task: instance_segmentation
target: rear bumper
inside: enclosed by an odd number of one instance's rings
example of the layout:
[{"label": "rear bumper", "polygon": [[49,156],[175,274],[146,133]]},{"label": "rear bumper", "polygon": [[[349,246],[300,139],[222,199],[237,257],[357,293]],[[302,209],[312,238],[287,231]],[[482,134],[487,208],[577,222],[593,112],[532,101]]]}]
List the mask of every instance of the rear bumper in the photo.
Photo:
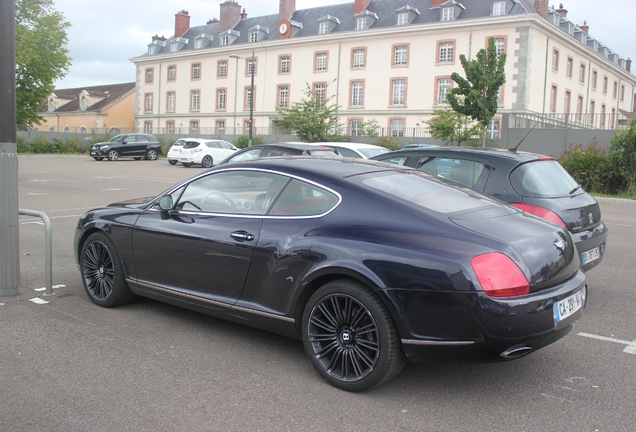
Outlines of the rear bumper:
[{"label": "rear bumper", "polygon": [[[593,268],[602,262],[605,253],[608,230],[602,221],[598,226],[590,230],[578,233],[571,233],[581,262],[581,269],[586,272]],[[598,248],[599,257],[592,261],[585,263],[582,258],[582,254],[593,249]]]}]

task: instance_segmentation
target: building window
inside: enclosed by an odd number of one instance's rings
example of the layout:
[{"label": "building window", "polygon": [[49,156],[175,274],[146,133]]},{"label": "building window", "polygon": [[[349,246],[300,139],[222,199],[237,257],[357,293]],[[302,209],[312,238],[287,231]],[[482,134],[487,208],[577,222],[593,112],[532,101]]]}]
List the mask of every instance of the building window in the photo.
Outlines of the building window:
[{"label": "building window", "polygon": [[566,91],[565,93],[564,104],[564,112],[566,113],[570,113],[571,97],[571,93],[570,91]]},{"label": "building window", "polygon": [[403,119],[391,119],[390,122],[390,133],[392,137],[403,137],[404,135],[405,120]]},{"label": "building window", "polygon": [[51,112],[55,111],[54,99],[52,97],[49,101],[49,112]]},{"label": "building window", "polygon": [[258,42],[258,32],[254,31],[249,33],[249,42],[253,43],[254,42]]},{"label": "building window", "polygon": [[366,64],[366,48],[354,48],[352,50],[351,67],[354,69],[358,69],[365,68]]},{"label": "building window", "polygon": [[615,81],[614,80],[613,87],[613,98],[616,99],[618,90],[618,83]]},{"label": "building window", "polygon": [[313,90],[314,96],[316,101],[322,104],[325,103],[326,99],[326,83],[320,82],[318,82],[313,84]]},{"label": "building window", "polygon": [[396,79],[392,79],[391,82],[392,96],[391,101],[391,105],[406,105],[406,78],[400,78]]},{"label": "building window", "polygon": [[317,72],[323,72],[327,71],[328,63],[328,56],[326,52],[319,52],[315,54],[315,57],[314,62],[315,60],[314,71]]},{"label": "building window", "polygon": [[282,55],[280,56],[279,57],[279,74],[289,74],[291,71],[291,60],[290,55]]},{"label": "building window", "polygon": [[613,108],[611,110],[610,125],[608,126],[612,129],[614,129],[615,126],[616,110],[617,109]]},{"label": "building window", "polygon": [[597,86],[597,77],[598,75],[596,70],[593,70],[592,75],[592,81],[591,86],[593,90],[596,90]]},{"label": "building window", "polygon": [[68,126],[64,126],[63,131],[63,132],[68,133],[72,132],[71,131],[70,127]]},{"label": "building window", "polygon": [[194,43],[195,45],[195,49],[201,49],[204,45],[204,39],[202,38],[198,38],[200,39],[195,39]]},{"label": "building window", "polygon": [[220,39],[220,45],[223,46],[228,46],[229,44],[229,36],[221,36]]},{"label": "building window", "polygon": [[361,133],[362,120],[360,119],[350,119],[349,122],[349,135],[352,136],[359,136]]},{"label": "building window", "polygon": [[253,74],[252,73],[256,76],[258,72],[257,58],[251,58],[246,61],[246,76],[250,76]]},{"label": "building window", "polygon": [[625,91],[625,86],[623,85],[621,86],[620,101],[624,101]]},{"label": "building window", "polygon": [[154,75],[154,68],[147,68],[145,72],[145,81],[147,84],[152,83],[153,83]]},{"label": "building window", "polygon": [[356,30],[363,30],[368,28],[367,25],[367,18],[365,17],[358,17],[356,21]]},{"label": "building window", "polygon": [[329,23],[326,21],[322,21],[324,22],[320,22],[319,25],[318,34],[327,34],[329,29]]},{"label": "building window", "polygon": [[399,13],[397,16],[397,25],[399,26],[403,26],[408,24],[408,20],[409,14],[408,12],[402,12],[404,13]]},{"label": "building window", "polygon": [[603,79],[603,86],[602,88],[603,94],[607,94],[608,86],[608,79],[609,78],[605,77]]},{"label": "building window", "polygon": [[176,80],[176,66],[172,65],[174,66],[168,66],[167,71],[167,81],[170,82],[175,82]]},{"label": "building window", "polygon": [[583,96],[579,95],[577,101],[577,106],[576,119],[577,121],[581,121],[582,120],[583,100]]},{"label": "building window", "polygon": [[605,128],[605,123],[606,105],[604,104],[601,105],[600,120],[600,128],[603,129]]},{"label": "building window", "polygon": [[217,120],[215,124],[216,124],[216,127],[217,135],[224,135],[225,133],[225,120]]},{"label": "building window", "polygon": [[[87,128],[84,126],[80,126],[79,131],[79,133],[87,133]],[[36,127],[34,127],[34,130],[36,131],[39,129]]]},{"label": "building window", "polygon": [[54,126],[49,126],[48,131],[50,132],[54,132],[55,130]]},{"label": "building window", "polygon": [[190,93],[190,111],[199,111],[200,109],[200,91],[198,90],[192,90]]},{"label": "building window", "polygon": [[594,123],[595,105],[595,101],[590,101],[589,116],[588,124],[589,123]]},{"label": "building window", "polygon": [[144,133],[149,134],[153,133],[152,126],[152,121],[145,121],[144,124]]},{"label": "building window", "polygon": [[80,109],[83,111],[85,111],[87,107],[86,97],[83,95],[82,95],[80,103]]},{"label": "building window", "polygon": [[409,45],[393,45],[393,66],[401,66],[408,65],[408,52]]},{"label": "building window", "polygon": [[190,134],[195,135],[197,135],[199,132],[199,121],[193,120],[194,121],[190,121]]},{"label": "building window", "polygon": [[436,99],[435,104],[439,105],[443,104],[447,104],[446,97],[448,93],[450,93],[452,82],[450,78],[445,77],[437,79],[437,84]]},{"label": "building window", "polygon": [[585,72],[586,68],[584,64],[582,62],[580,65],[579,76],[579,80],[581,83],[585,82]]},{"label": "building window", "polygon": [[166,111],[169,112],[175,112],[175,108],[176,94],[173,90],[172,92],[167,92],[166,103]]},{"label": "building window", "polygon": [[450,21],[454,20],[454,8],[452,7],[445,7],[447,8],[442,8],[442,12],[441,21]]},{"label": "building window", "polygon": [[277,96],[278,102],[277,104],[279,108],[288,108],[289,102],[289,85],[278,85],[277,88],[278,92]]},{"label": "building window", "polygon": [[149,113],[153,112],[153,94],[151,93],[146,93],[144,98],[145,102],[144,107],[144,112]]},{"label": "building window", "polygon": [[227,61],[225,60],[221,60],[217,62],[217,77],[220,78],[227,78]]},{"label": "building window", "polygon": [[567,58],[566,69],[566,75],[571,78],[573,73],[573,59],[570,57]]},{"label": "building window", "polygon": [[506,14],[506,1],[494,1],[492,5],[492,15],[495,16],[501,16]]},{"label": "building window", "polygon": [[557,94],[557,86],[552,84],[551,88],[550,99],[550,111],[552,112],[556,112]]},{"label": "building window", "polygon": [[[244,90],[244,108],[245,110],[249,110],[252,102],[252,93],[251,86],[246,86]],[[254,89],[254,94],[256,91],[256,89]]]},{"label": "building window", "polygon": [[355,106],[359,107],[364,105],[364,98],[363,94],[364,88],[364,81],[353,81],[350,85],[350,92],[351,96],[350,98],[351,102],[351,106]]},{"label": "building window", "polygon": [[175,130],[175,122],[173,121],[167,121],[166,123],[166,127],[167,133],[171,135],[174,134]]},{"label": "building window", "polygon": [[224,110],[226,109],[227,97],[227,90],[224,88],[219,88],[216,90],[217,96],[217,110]]},{"label": "building window", "polygon": [[556,72],[557,70],[558,72],[559,64],[559,51],[555,49],[553,50],[552,59],[552,70]]},{"label": "building window", "polygon": [[[505,37],[494,37],[495,47],[497,57],[498,57],[502,54],[500,53],[506,52],[506,44],[507,38]],[[485,47],[487,48],[489,43],[489,38],[487,38],[486,41]]]},{"label": "building window", "polygon": [[500,130],[501,124],[500,126],[501,121],[498,119],[492,119],[487,129],[487,138],[492,139],[499,139],[500,137]]},{"label": "building window", "polygon": [[437,52],[438,50],[437,63],[450,63],[454,62],[454,41],[440,41],[437,46],[438,46]]},{"label": "building window", "polygon": [[200,80],[201,78],[201,64],[199,63],[193,63],[191,67],[191,79],[194,80]]}]

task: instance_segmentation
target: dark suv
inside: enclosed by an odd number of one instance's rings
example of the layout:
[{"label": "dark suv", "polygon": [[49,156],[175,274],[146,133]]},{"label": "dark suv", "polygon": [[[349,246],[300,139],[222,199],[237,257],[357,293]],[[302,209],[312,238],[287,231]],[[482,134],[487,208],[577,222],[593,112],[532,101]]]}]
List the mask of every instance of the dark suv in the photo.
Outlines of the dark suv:
[{"label": "dark suv", "polygon": [[135,133],[130,134],[121,134],[117,135],[106,142],[98,143],[93,145],[90,150],[90,156],[96,160],[100,161],[106,158],[111,161],[115,161],[122,157],[133,157],[136,161],[144,158],[148,160],[156,160],[161,153],[161,144],[155,136],[149,134]]},{"label": "dark suv", "polygon": [[602,221],[599,205],[593,197],[584,191],[559,163],[555,158],[535,154],[499,149],[464,147],[429,147],[395,151],[377,156],[371,159],[389,162],[419,169],[439,178],[444,179],[485,194],[568,229],[572,235],[578,250],[582,269],[586,271],[599,264],[604,256],[608,230]]}]

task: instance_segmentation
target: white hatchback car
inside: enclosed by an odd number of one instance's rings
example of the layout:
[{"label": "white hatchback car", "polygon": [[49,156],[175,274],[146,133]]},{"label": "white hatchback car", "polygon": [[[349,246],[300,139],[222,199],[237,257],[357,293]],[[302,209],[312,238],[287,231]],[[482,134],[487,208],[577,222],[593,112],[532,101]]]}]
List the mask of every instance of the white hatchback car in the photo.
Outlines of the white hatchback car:
[{"label": "white hatchback car", "polygon": [[336,149],[341,156],[368,159],[381,154],[391,151],[384,147],[371,144],[344,142],[322,142],[318,144]]},{"label": "white hatchback car", "polygon": [[188,167],[199,164],[206,168],[212,167],[231,155],[239,149],[235,146],[227,141],[215,139],[191,138],[184,138],[184,144],[181,148],[178,160],[183,166]]},{"label": "white hatchback car", "polygon": [[176,165],[179,160],[181,156],[181,152],[186,141],[186,138],[181,138],[174,142],[167,153],[167,158],[170,165]]}]

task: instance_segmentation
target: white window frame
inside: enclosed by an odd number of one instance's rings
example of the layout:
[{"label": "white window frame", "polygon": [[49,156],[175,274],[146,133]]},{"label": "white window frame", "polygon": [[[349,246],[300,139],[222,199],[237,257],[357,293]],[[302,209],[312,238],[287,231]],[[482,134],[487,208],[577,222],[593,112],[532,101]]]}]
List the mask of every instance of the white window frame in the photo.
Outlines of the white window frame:
[{"label": "white window frame", "polygon": [[394,65],[400,66],[401,65],[407,65],[408,63],[408,47],[405,45],[398,45],[400,46],[395,46],[394,51]]},{"label": "white window frame", "polygon": [[278,102],[279,102],[278,106],[282,108],[288,108],[289,100],[289,86],[287,85],[280,85],[278,88],[279,93],[278,98]]},{"label": "white window frame", "polygon": [[319,72],[323,72],[327,71],[327,54],[326,52],[316,53],[316,71]]},{"label": "white window frame", "polygon": [[397,14],[397,26],[404,26],[409,24],[409,13],[407,12],[402,12]]},{"label": "white window frame", "polygon": [[322,21],[324,22],[320,22],[319,25],[318,34],[322,35],[323,34],[327,34],[329,29],[329,23],[326,21]]},{"label": "white window frame", "polygon": [[190,96],[190,111],[200,111],[200,91],[198,90],[192,90]]},{"label": "white window frame", "polygon": [[492,16],[502,16],[506,14],[506,1],[494,1],[492,5]]},{"label": "white window frame", "polygon": [[366,67],[366,50],[364,49],[354,49],[353,56],[353,68],[362,68]]},{"label": "white window frame", "polygon": [[218,89],[217,92],[217,110],[224,110],[226,109],[227,101],[227,93],[226,89]]},{"label": "white window frame", "polygon": [[441,15],[441,21],[453,21],[454,19],[454,7],[444,7],[446,8],[442,8]]},{"label": "white window frame", "polygon": [[356,20],[356,30],[364,30],[368,28],[367,21],[367,17],[358,17]]},{"label": "white window frame", "polygon": [[406,79],[393,79],[392,82],[392,105],[405,105],[406,101]]},{"label": "white window frame", "polygon": [[436,101],[438,105],[447,104],[446,100],[446,96],[450,91],[452,87],[452,80],[448,78],[439,78],[437,81],[437,94]]},{"label": "white window frame", "polygon": [[351,92],[352,92],[351,100],[352,106],[363,106],[363,92],[364,88],[363,83],[362,81],[356,81],[352,83],[352,88]]},{"label": "white window frame", "polygon": [[440,42],[439,57],[438,62],[443,63],[448,63],[454,60],[454,42]]}]

